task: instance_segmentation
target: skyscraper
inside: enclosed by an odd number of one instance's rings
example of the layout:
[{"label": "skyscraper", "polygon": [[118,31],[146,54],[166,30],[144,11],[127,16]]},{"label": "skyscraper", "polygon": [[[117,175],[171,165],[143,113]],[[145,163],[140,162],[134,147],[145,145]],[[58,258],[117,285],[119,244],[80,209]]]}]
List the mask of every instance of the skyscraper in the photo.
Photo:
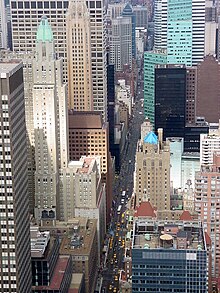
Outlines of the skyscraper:
[{"label": "skyscraper", "polygon": [[144,57],[144,111],[145,117],[149,119],[152,125],[154,126],[155,118],[155,113],[154,109],[155,105],[154,103],[155,97],[155,65],[160,64],[166,64],[167,62],[167,58],[166,51],[164,50],[158,50],[160,51],[154,50],[156,51],[149,52],[145,52]]},{"label": "skyscraper", "polygon": [[205,4],[206,0],[192,0],[192,17],[193,25],[192,27],[193,31],[192,38],[192,65],[196,65],[203,60],[205,52]]},{"label": "skyscraper", "polygon": [[105,5],[104,1],[96,0],[87,0],[87,6],[89,10],[91,27],[90,26],[91,32],[91,52],[92,70],[93,92],[93,110],[96,111],[102,112],[102,114],[104,121],[107,121],[107,62],[106,39],[106,32],[105,9]]},{"label": "skyscraper", "polygon": [[7,49],[8,45],[7,42],[7,20],[6,9],[4,0],[0,0],[0,49]]},{"label": "skyscraper", "polygon": [[29,217],[28,211],[27,154],[26,133],[24,103],[23,71],[21,62],[12,62],[0,63],[0,128],[1,132],[0,145],[1,168],[0,173],[1,178],[0,199],[1,203],[0,220],[1,231],[0,236],[0,291],[5,292],[16,293],[31,292],[31,267]]},{"label": "skyscraper", "polygon": [[122,71],[123,69],[123,65],[127,64],[131,69],[132,65],[132,26],[131,17],[123,17],[122,16],[112,19],[112,32],[110,44],[110,61],[115,67],[115,71]]},{"label": "skyscraper", "polygon": [[146,30],[148,27],[148,10],[146,6],[142,6],[138,5],[139,6],[134,6],[133,9],[133,13],[135,17],[135,27],[144,27]]},{"label": "skyscraper", "polygon": [[67,65],[66,36],[66,16],[65,16],[68,6],[68,1],[64,1],[40,0],[34,1],[28,0],[23,2],[16,0],[10,0],[11,9],[12,25],[12,36],[13,50],[17,52],[32,52],[35,48],[36,36],[38,25],[43,15],[47,16],[50,22],[54,35],[54,39],[55,51],[59,58],[64,58],[63,70],[64,78],[65,83],[67,80]]},{"label": "skyscraper", "polygon": [[192,65],[192,28],[193,23],[192,18],[192,0],[186,0],[183,2],[176,0],[168,0],[167,11],[167,32],[166,36],[167,40],[167,59],[168,63],[173,64],[183,64],[188,66]]},{"label": "skyscraper", "polygon": [[82,0],[72,0],[69,4],[66,20],[67,32],[67,68],[68,76],[69,108],[80,111],[89,111],[93,109],[92,75],[91,62],[91,42],[90,21],[90,17],[88,9],[86,5],[86,1]]},{"label": "skyscraper", "polygon": [[190,65],[194,65],[203,60],[205,44],[205,0],[187,0],[183,2],[175,0],[156,0],[155,5],[155,49],[167,49],[168,59],[168,63],[174,63]]},{"label": "skyscraper", "polygon": [[35,151],[35,160],[36,164],[35,179],[35,215],[38,220],[47,218],[54,219],[59,218],[59,167],[65,168],[67,166],[68,154],[67,122],[66,87],[62,82],[62,61],[55,58],[53,33],[46,17],[43,17],[37,30],[36,53],[36,57],[33,62],[33,101],[34,123]]},{"label": "skyscraper", "polygon": [[[64,58],[63,67],[63,73],[64,81],[68,82],[67,71],[67,59],[66,36],[66,13],[68,6],[68,1],[63,1],[41,0],[34,1],[28,0],[24,2],[11,0],[12,26],[13,48],[16,51],[20,51],[29,52],[34,50],[35,46],[35,37],[37,30],[37,26],[42,16],[44,15],[48,17],[54,36],[55,51],[58,57]],[[103,115],[104,120],[107,120],[107,71],[106,48],[105,9],[104,2],[99,0],[88,0],[86,3],[88,8],[90,17],[91,47],[92,76],[93,90],[93,107],[94,111],[101,111]]]},{"label": "skyscraper", "polygon": [[70,160],[79,160],[81,156],[101,156],[101,173],[103,182],[106,183],[106,208],[107,222],[109,219],[112,201],[112,167],[111,156],[109,150],[109,134],[108,123],[103,121],[100,113],[90,112],[85,112],[69,111],[69,146]]},{"label": "skyscraper", "polygon": [[162,138],[163,134],[162,133],[162,129],[158,130],[159,134],[159,141],[155,134],[151,131],[145,135],[144,140],[139,142],[136,153],[135,179],[135,188],[136,200],[138,206],[142,200],[150,201],[151,205],[159,210],[170,210],[170,152],[169,143],[163,142]]},{"label": "skyscraper", "polygon": [[132,34],[131,32],[132,38],[132,54],[133,58],[136,58],[136,43],[135,34],[136,20],[135,15],[133,11],[133,9],[130,3],[127,3],[124,8],[122,12],[122,16],[124,17],[128,17],[131,18],[132,28]]},{"label": "skyscraper", "polygon": [[185,66],[181,65],[157,65],[155,71],[155,129],[163,128],[164,140],[168,137],[184,137],[185,119],[186,90],[186,70]]},{"label": "skyscraper", "polygon": [[[216,60],[214,56],[206,56],[202,62],[197,65],[197,85],[196,102],[195,111],[197,117],[204,117],[207,122],[212,123],[218,123],[220,116],[220,103],[219,99],[220,85],[220,63]],[[207,75],[209,77],[207,80]]]}]

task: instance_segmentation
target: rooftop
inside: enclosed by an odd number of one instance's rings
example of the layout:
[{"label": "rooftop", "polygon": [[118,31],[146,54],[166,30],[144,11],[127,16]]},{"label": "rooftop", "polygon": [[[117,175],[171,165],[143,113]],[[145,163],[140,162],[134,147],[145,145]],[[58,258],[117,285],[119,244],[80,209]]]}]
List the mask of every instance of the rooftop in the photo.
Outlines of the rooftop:
[{"label": "rooftop", "polygon": [[70,256],[59,256],[59,257],[54,270],[53,276],[52,278],[49,286],[33,286],[32,288],[36,290],[57,290],[61,289],[61,285],[64,277],[65,271],[67,268]]},{"label": "rooftop", "polygon": [[163,248],[167,249],[186,250],[202,250],[206,249],[206,240],[204,236],[203,230],[200,222],[196,221],[189,221],[191,222],[183,221],[167,221],[145,220],[139,220],[134,221],[134,234],[132,242],[132,248],[135,249],[139,248],[152,249],[159,249]]},{"label": "rooftop", "polygon": [[140,206],[138,207],[137,208],[134,215],[136,217],[156,217],[156,215],[152,206],[150,203],[151,202],[145,201],[147,202],[141,202]]},{"label": "rooftop", "polygon": [[41,258],[45,256],[45,252],[50,240],[50,232],[48,231],[40,232],[38,226],[32,226],[30,227],[31,237],[31,256],[32,258],[37,257]]},{"label": "rooftop", "polygon": [[189,211],[183,211],[182,215],[180,216],[180,220],[185,221],[192,221],[193,219],[193,218]]},{"label": "rooftop", "polygon": [[150,131],[144,138],[144,143],[155,144],[159,143],[158,142],[158,139],[154,132]]},{"label": "rooftop", "polygon": [[72,129],[101,129],[104,127],[106,127],[106,124],[102,122],[102,117],[100,112],[94,112],[86,111],[82,112],[80,111],[76,111],[70,110],[69,113],[69,128]]},{"label": "rooftop", "polygon": [[48,20],[46,16],[44,16],[41,18],[40,25],[39,25],[37,30],[37,34],[36,38],[37,42],[41,41],[44,42],[49,41],[49,42],[53,41],[53,33],[50,25],[49,24]]},{"label": "rooftop", "polygon": [[78,292],[78,290],[80,287],[83,280],[83,273],[73,273],[72,276],[71,282],[68,293],[74,293]]},{"label": "rooftop", "polygon": [[0,61],[0,78],[6,78],[6,75],[9,75],[9,77],[15,73],[21,66],[22,68],[22,64],[20,60],[14,60],[15,59],[8,61],[9,60],[4,61]]},{"label": "rooftop", "polygon": [[87,174],[85,173],[90,174],[92,171],[92,167],[93,167],[95,162],[95,158],[88,157],[84,157],[86,158],[83,158],[83,162],[82,167],[78,168],[76,173],[83,174]]},{"label": "rooftop", "polygon": [[94,239],[94,236],[96,232],[97,226],[97,220],[93,219],[87,219],[87,223],[85,227],[85,229],[83,229],[79,226],[74,226],[72,230],[68,230],[66,235],[62,240],[60,250],[60,254],[64,255],[68,254],[69,255],[89,255],[91,250]]}]

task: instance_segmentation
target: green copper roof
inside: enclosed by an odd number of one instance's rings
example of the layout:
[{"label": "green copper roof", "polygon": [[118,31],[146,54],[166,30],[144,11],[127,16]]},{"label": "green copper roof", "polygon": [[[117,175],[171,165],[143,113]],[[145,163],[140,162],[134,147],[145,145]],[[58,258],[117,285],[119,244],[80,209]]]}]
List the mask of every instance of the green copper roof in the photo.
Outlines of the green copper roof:
[{"label": "green copper roof", "polygon": [[41,19],[40,25],[38,26],[37,35],[37,42],[41,41],[44,42],[49,41],[53,41],[53,33],[51,27],[48,22],[48,20],[46,16],[43,16]]}]

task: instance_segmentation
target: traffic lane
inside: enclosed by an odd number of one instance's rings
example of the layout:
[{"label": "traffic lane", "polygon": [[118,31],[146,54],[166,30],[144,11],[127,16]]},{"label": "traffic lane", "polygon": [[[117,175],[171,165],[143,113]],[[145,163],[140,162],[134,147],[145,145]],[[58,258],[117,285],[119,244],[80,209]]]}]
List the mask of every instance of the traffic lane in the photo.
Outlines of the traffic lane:
[{"label": "traffic lane", "polygon": [[[134,118],[131,125],[129,130],[131,134],[129,138],[128,143],[127,156],[124,156],[122,166],[122,172],[119,174],[117,183],[115,189],[114,189],[116,197],[116,204],[114,207],[112,227],[115,231],[116,223],[121,221],[121,213],[119,216],[117,213],[117,208],[120,203],[121,194],[122,190],[128,190],[127,194],[132,192],[133,184],[134,159],[135,157],[137,140],[139,139],[140,133],[140,129],[141,117],[139,117],[138,113],[141,104],[139,103],[134,109]],[[114,287],[114,274],[111,274],[111,271],[113,271],[117,268],[123,268],[124,248],[120,248],[119,237],[125,238],[125,229],[121,224],[121,228],[117,236],[114,233],[113,242],[113,246],[115,246],[115,250],[111,251],[108,256],[110,262],[108,265],[109,270],[108,277],[108,286],[112,284]],[[114,252],[116,252],[117,260],[111,263],[112,257],[114,256]],[[126,209],[127,200],[123,206],[122,204],[122,212]],[[128,164],[129,160],[131,160],[131,164]]]}]

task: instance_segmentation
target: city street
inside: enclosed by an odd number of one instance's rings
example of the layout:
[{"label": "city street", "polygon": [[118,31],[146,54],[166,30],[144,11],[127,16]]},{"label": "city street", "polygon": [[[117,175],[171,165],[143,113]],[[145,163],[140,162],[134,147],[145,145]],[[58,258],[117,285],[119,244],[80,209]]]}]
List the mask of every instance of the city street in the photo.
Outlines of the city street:
[{"label": "city street", "polygon": [[[112,220],[109,229],[109,242],[106,261],[106,264],[103,269],[102,278],[103,276],[102,285],[102,292],[118,292],[118,279],[120,270],[123,269],[124,249],[126,230],[126,213],[125,215],[127,201],[131,197],[133,190],[133,180],[135,165],[135,157],[137,141],[140,137],[140,126],[144,120],[143,107],[143,81],[139,81],[139,85],[137,91],[138,95],[134,106],[132,116],[130,122],[129,132],[127,146],[123,155],[120,174],[115,178],[114,193],[114,198],[112,212]],[[125,191],[126,195],[122,201],[122,192]],[[120,207],[121,205],[121,209],[119,212]]]}]

